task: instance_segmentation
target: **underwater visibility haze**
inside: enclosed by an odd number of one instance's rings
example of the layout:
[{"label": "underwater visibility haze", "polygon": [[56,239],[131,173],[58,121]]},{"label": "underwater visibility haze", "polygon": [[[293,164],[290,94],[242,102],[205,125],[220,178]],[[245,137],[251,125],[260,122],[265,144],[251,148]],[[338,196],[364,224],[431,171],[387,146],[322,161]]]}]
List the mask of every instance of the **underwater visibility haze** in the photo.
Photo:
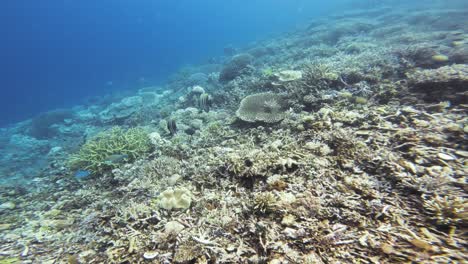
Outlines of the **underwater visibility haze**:
[{"label": "underwater visibility haze", "polygon": [[2,96],[0,100],[0,126],[4,126],[56,108],[71,107],[89,97],[151,85],[163,83],[168,75],[184,65],[205,62],[216,56],[222,55],[225,47],[238,47],[276,33],[285,31],[304,21],[334,8],[333,4],[315,5],[305,0],[285,1],[281,0],[233,1],[218,1],[214,0],[188,1],[143,0],[139,1],[117,0],[90,1],[58,0],[32,1],[20,0],[4,2],[0,11],[0,52],[2,59]]},{"label": "underwater visibility haze", "polygon": [[467,142],[468,124],[468,5],[466,1],[339,0],[321,1],[299,0],[177,0],[102,0],[98,1],[58,0],[32,1],[5,1],[0,9],[0,243],[0,264],[21,263],[463,263],[468,262]]}]

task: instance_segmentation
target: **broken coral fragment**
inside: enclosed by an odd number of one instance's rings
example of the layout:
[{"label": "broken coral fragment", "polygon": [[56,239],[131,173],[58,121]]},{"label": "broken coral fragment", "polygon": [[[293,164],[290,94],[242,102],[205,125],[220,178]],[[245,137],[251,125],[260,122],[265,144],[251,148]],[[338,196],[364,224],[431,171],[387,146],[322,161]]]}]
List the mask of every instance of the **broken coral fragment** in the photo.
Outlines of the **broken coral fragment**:
[{"label": "broken coral fragment", "polygon": [[287,82],[297,80],[302,78],[302,73],[301,71],[289,70],[285,70],[274,74],[278,79],[279,81],[283,82]]},{"label": "broken coral fragment", "polygon": [[167,234],[178,234],[185,228],[182,224],[177,221],[171,221],[167,223],[166,223],[164,227],[164,232]]}]

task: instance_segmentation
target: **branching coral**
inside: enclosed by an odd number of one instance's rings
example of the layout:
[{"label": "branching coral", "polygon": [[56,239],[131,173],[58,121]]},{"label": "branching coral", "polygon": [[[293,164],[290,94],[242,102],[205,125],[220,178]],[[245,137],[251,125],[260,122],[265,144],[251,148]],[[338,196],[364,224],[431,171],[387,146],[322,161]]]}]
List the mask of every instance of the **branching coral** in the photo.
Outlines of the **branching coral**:
[{"label": "branching coral", "polygon": [[442,197],[437,195],[429,199],[425,196],[423,196],[424,202],[424,207],[428,212],[433,220],[439,225],[450,225],[465,224],[468,220],[468,205],[464,198],[458,197],[450,197],[446,196]]},{"label": "branching coral", "polygon": [[120,162],[115,162],[119,158],[131,161],[135,160],[151,150],[151,144],[147,134],[142,128],[132,128],[125,130],[119,127],[115,127],[107,131],[101,133],[84,144],[78,152],[70,157],[69,164],[72,169],[88,170],[94,173],[101,173],[107,170],[112,169],[118,166]]},{"label": "branching coral", "polygon": [[309,84],[313,84],[317,85],[318,83],[322,81],[327,83],[330,82],[335,81],[339,79],[339,76],[337,72],[328,65],[324,63],[312,63],[304,66],[304,81]]}]

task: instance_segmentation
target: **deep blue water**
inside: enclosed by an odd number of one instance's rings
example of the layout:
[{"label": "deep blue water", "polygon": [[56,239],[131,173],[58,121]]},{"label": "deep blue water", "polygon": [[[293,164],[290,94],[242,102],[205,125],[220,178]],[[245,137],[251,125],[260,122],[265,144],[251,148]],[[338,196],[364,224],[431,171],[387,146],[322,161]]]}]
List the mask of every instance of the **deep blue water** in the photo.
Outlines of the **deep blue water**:
[{"label": "deep blue water", "polygon": [[0,10],[0,53],[1,63],[0,85],[1,89],[0,106],[0,126],[34,116],[37,112],[74,105],[87,96],[103,94],[116,89],[129,89],[162,82],[171,73],[186,64],[202,62],[213,56],[221,55],[224,47],[230,45],[238,47],[273,33],[289,30],[299,23],[332,10],[336,4],[317,5],[317,1],[303,0],[138,0],[46,0],[37,1],[15,0],[2,2]]},{"label": "deep blue water", "polygon": [[164,82],[168,75],[184,65],[207,61],[210,57],[222,55],[225,46],[241,47],[250,42],[293,29],[297,25],[314,18],[362,4],[370,6],[385,2],[417,3],[429,5],[442,0],[423,1],[383,0],[337,0],[323,1],[301,0],[42,0],[38,1],[24,0],[4,0],[0,6],[0,126],[32,117],[42,111],[75,105],[87,97],[104,94],[121,89],[135,89]]}]

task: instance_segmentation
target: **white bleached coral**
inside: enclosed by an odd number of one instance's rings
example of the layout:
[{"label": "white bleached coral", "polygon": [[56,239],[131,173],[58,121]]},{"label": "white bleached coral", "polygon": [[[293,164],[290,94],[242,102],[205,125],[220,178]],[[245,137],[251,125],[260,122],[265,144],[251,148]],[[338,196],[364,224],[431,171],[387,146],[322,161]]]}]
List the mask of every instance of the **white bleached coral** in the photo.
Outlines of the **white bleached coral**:
[{"label": "white bleached coral", "polygon": [[302,72],[300,71],[289,70],[285,70],[274,74],[281,82],[285,82],[297,80],[302,78]]}]

